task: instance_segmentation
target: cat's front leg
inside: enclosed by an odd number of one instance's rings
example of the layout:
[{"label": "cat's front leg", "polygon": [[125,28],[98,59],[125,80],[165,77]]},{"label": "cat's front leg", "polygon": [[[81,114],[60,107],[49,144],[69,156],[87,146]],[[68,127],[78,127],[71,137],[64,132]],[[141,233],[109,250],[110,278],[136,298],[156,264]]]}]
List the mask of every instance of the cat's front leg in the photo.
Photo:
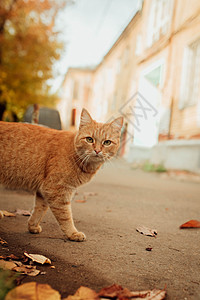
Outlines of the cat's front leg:
[{"label": "cat's front leg", "polygon": [[40,225],[41,220],[45,214],[48,208],[48,204],[44,199],[39,193],[36,193],[35,200],[35,206],[31,216],[29,219],[28,224],[28,229],[30,233],[39,233],[43,230],[42,229]]},{"label": "cat's front leg", "polygon": [[67,238],[68,239],[72,241],[79,241],[77,242],[83,241],[87,238],[86,237],[84,233],[78,231],[75,226],[74,223],[72,215],[71,206],[71,200],[73,193],[73,191],[66,191],[68,192],[64,195],[53,195],[49,196],[46,198],[52,211],[58,222],[62,230]]}]

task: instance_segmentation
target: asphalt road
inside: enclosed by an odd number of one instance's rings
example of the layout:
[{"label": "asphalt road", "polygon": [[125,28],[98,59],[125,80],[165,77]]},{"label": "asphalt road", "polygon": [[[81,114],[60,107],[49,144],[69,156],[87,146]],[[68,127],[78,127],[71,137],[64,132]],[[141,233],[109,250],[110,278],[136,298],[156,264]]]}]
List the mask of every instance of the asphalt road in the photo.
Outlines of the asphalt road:
[{"label": "asphalt road", "polygon": [[[166,286],[168,300],[195,300],[200,299],[200,229],[179,229],[180,225],[192,219],[200,220],[200,184],[192,182],[182,182],[172,179],[162,179],[160,175],[131,169],[129,165],[122,162],[114,162],[112,166],[107,164],[88,185],[80,188],[73,202],[72,206],[76,227],[87,235],[87,241],[82,243],[64,242],[62,233],[53,215],[49,210],[42,223],[43,230],[41,234],[34,235],[27,232],[27,217],[19,216],[12,218],[4,217],[0,222],[0,237],[8,241],[8,247],[0,247],[0,254],[21,254],[25,251],[45,255],[51,259],[55,269],[51,269],[49,265],[37,267],[47,273],[36,277],[26,277],[22,282],[33,281],[49,284],[60,292],[63,297],[73,293],[82,285],[87,286],[97,291],[106,286],[116,283],[133,290],[143,290],[157,288],[161,289]],[[14,211],[18,208],[30,210],[33,204],[33,195],[8,190],[0,189],[0,208],[9,211]],[[140,224],[157,230],[158,234],[156,238],[142,235],[135,230]],[[84,200],[84,192],[92,192],[98,194],[91,196],[86,195],[86,202],[80,203],[75,200]],[[152,248],[152,251],[145,251],[147,247]]]}]

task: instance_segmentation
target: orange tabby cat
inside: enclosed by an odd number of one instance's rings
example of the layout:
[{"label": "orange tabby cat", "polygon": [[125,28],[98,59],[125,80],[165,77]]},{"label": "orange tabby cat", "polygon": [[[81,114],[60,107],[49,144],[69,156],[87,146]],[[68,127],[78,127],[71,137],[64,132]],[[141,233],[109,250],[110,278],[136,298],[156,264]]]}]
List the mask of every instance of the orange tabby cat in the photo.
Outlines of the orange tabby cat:
[{"label": "orange tabby cat", "polygon": [[89,181],[94,175],[104,162],[112,157],[116,154],[119,147],[121,130],[123,123],[123,119],[121,116],[110,123],[101,124],[93,120],[87,110],[83,109],[81,116],[79,131],[75,133],[64,131],[59,131],[30,124],[10,123],[0,122],[0,183],[10,188],[19,189],[23,189],[36,193],[34,210],[28,222],[28,228],[31,233],[37,233],[41,232],[40,222],[49,206],[52,211],[65,235],[69,240],[76,241],[82,241],[86,238],[84,233],[78,232],[74,225],[71,209],[71,200],[77,187]]}]

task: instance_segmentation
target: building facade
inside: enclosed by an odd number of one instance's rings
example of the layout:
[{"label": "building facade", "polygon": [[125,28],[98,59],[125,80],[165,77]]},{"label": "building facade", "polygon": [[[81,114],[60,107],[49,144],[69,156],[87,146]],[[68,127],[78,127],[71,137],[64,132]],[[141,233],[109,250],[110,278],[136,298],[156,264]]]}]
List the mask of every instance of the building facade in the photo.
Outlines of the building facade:
[{"label": "building facade", "polygon": [[[196,0],[145,0],[139,2],[138,9],[130,22],[98,66],[92,70],[69,69],[63,85],[63,96],[58,106],[66,129],[72,125],[77,125],[77,122],[73,122],[73,109],[76,109],[79,116],[82,106],[86,107],[97,120],[106,121],[123,114],[125,122],[124,128],[126,140],[126,148],[123,152],[130,161],[139,161],[143,159],[152,159],[156,163],[166,163],[163,149],[163,155],[156,155],[157,148],[163,145],[164,149],[172,144],[179,145],[181,140],[181,151],[187,148],[187,157],[190,153],[188,146],[193,139],[197,155],[195,164],[200,170],[200,152],[198,144],[200,140],[200,2]],[[181,168],[187,166],[180,161],[177,166],[173,163],[165,166]],[[80,91],[79,99],[76,96],[76,87],[75,80],[79,81]]]}]

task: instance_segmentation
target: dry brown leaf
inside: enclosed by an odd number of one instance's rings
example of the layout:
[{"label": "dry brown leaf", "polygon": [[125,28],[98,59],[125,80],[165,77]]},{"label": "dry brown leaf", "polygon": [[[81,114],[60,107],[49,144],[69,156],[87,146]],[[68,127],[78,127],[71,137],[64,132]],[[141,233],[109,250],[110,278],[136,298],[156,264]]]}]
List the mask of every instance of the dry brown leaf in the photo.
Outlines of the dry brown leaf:
[{"label": "dry brown leaf", "polygon": [[180,226],[181,229],[188,228],[200,228],[200,222],[196,220],[191,220],[185,223]]},{"label": "dry brown leaf", "polygon": [[4,270],[8,269],[6,270],[12,270],[16,267],[18,266],[14,263],[14,262],[2,260],[0,260],[0,268],[4,269]]},{"label": "dry brown leaf", "polygon": [[0,210],[0,218],[1,220],[4,216],[3,211]]},{"label": "dry brown leaf", "polygon": [[71,295],[64,299],[62,300],[94,300],[98,299],[98,297],[97,293],[93,290],[89,288],[82,286],[76,291],[76,292],[72,297]]},{"label": "dry brown leaf", "polygon": [[[113,298],[120,300],[131,299],[137,300],[141,299],[150,300],[161,300],[165,298],[166,292],[165,290],[156,290],[158,289],[143,291],[136,291],[132,292],[129,290],[125,288],[123,288],[119,285],[114,284],[114,285],[101,289],[98,295],[100,297],[112,299]],[[74,299],[69,299],[72,300]]]},{"label": "dry brown leaf", "polygon": [[141,299],[150,300],[160,300],[164,299],[166,295],[166,291],[165,290],[161,290],[153,289],[155,290],[151,290],[139,292],[131,292],[132,294],[132,299],[137,300]]},{"label": "dry brown leaf", "polygon": [[51,260],[48,258],[42,255],[36,254],[29,254],[26,252],[24,252],[24,255],[31,259],[31,260],[41,264],[45,264],[46,263],[51,264]]},{"label": "dry brown leaf", "polygon": [[30,216],[31,216],[31,215],[30,211],[19,209],[17,209],[16,212],[17,215]]},{"label": "dry brown leaf", "polygon": [[75,200],[76,203],[85,203],[87,201],[85,200]]},{"label": "dry brown leaf", "polygon": [[114,284],[113,285],[103,288],[99,291],[98,296],[102,297],[115,298],[117,297],[119,293],[123,291],[123,289],[120,285]]},{"label": "dry brown leaf", "polygon": [[17,272],[19,272],[26,275],[31,276],[37,276],[40,272],[40,270],[37,270],[35,266],[29,266],[23,265],[21,266],[16,266],[16,267],[11,270],[13,270]]},{"label": "dry brown leaf", "polygon": [[15,214],[5,210],[2,210],[3,215],[6,217],[15,217],[16,215]]},{"label": "dry brown leaf", "polygon": [[7,242],[1,238],[0,239],[0,244],[5,246],[6,244],[7,246]]},{"label": "dry brown leaf", "polygon": [[12,270],[18,272],[22,272],[20,273],[25,274],[31,276],[35,276],[39,274],[40,272],[41,271],[37,270],[35,266],[24,265],[20,262],[14,262],[10,261],[0,260],[0,268],[1,268],[5,270]]},{"label": "dry brown leaf", "polygon": [[53,289],[47,284],[41,284],[34,282],[29,282],[31,283],[26,283],[19,286],[10,291],[6,296],[5,300],[19,300],[23,299],[36,300],[60,300],[61,298],[59,292]]},{"label": "dry brown leaf", "polygon": [[157,233],[157,230],[148,228],[144,226],[140,226],[136,228],[136,231],[140,232],[140,233],[145,235],[148,236],[156,237]]},{"label": "dry brown leaf", "polygon": [[18,260],[22,259],[20,257],[13,255],[15,254],[12,254],[8,255],[1,255],[0,258],[1,259],[9,260],[8,259]]}]

